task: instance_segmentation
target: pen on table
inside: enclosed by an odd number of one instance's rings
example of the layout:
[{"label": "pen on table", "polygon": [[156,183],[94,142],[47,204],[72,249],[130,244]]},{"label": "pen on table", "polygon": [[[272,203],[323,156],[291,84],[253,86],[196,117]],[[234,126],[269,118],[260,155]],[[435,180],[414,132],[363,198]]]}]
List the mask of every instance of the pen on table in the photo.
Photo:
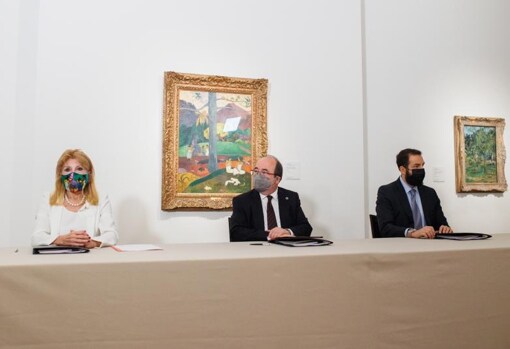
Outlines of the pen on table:
[{"label": "pen on table", "polygon": [[261,243],[250,243],[250,245],[254,245],[261,246],[265,244]]}]

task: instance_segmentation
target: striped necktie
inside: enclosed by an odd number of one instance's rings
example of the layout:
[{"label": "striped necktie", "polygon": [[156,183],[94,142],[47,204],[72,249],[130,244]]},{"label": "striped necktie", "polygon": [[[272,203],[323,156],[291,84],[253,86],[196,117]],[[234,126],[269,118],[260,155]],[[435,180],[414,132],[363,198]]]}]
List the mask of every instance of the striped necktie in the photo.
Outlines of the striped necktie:
[{"label": "striped necktie", "polygon": [[277,222],[274,209],[271,202],[273,198],[271,195],[268,195],[267,197],[268,201],[267,206],[267,218],[268,230],[270,230],[275,227],[277,226]]}]

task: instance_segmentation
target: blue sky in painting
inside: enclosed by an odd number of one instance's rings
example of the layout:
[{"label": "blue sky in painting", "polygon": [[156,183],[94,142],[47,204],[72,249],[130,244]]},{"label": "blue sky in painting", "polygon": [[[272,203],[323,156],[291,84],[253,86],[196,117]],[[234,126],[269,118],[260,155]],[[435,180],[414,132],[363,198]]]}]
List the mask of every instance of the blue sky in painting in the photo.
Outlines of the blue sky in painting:
[{"label": "blue sky in painting", "polygon": [[476,132],[477,130],[482,129],[486,132],[487,132],[491,129],[493,129],[496,127],[484,126],[464,126],[464,134],[466,135],[470,135]]}]

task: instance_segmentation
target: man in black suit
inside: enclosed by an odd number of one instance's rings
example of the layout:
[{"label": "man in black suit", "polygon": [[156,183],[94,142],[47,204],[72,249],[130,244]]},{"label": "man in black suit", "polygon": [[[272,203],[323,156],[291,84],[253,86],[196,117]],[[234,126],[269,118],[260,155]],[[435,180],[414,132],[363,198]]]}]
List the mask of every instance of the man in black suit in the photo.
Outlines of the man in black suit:
[{"label": "man in black suit", "polygon": [[283,167],[276,157],[270,155],[258,160],[256,166],[253,170],[254,189],[238,196],[233,199],[233,211],[230,221],[230,241],[265,241],[285,236],[310,236],[312,229],[301,207],[299,197],[297,193],[278,186],[282,178],[283,172]]},{"label": "man in black suit", "polygon": [[439,199],[434,189],[423,185],[423,180],[425,176],[424,161],[420,151],[415,149],[404,149],[396,157],[397,165],[401,175],[396,181],[380,187],[377,196],[376,209],[379,228],[382,237],[434,238],[436,233],[451,233],[452,231],[442,210]]}]

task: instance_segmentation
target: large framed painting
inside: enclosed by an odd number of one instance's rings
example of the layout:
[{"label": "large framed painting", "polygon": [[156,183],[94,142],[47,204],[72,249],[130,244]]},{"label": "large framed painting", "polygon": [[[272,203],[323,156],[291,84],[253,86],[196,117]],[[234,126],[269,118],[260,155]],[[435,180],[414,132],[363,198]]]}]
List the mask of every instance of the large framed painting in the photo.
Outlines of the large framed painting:
[{"label": "large framed painting", "polygon": [[505,119],[501,118],[476,117],[462,116],[455,116],[454,121],[456,157],[456,189],[458,193],[469,192],[503,192],[507,190],[507,185],[504,170],[506,155],[503,139],[503,135],[505,124]]},{"label": "large framed painting", "polygon": [[218,210],[232,208],[232,197],[252,189],[251,170],[258,158],[267,155],[267,79],[253,79],[165,72],[165,95],[163,137],[162,210]]}]

